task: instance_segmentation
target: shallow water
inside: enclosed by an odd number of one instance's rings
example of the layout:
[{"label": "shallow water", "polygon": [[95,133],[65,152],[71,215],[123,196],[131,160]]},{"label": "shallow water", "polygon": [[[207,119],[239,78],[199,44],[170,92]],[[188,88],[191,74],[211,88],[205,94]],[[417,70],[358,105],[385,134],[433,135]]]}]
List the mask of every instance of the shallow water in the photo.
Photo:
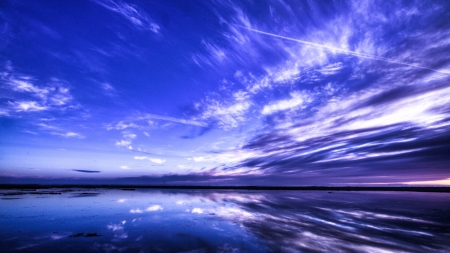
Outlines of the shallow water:
[{"label": "shallow water", "polygon": [[97,189],[74,189],[70,190],[52,189],[33,192],[8,190],[0,190],[0,252],[198,252],[430,252],[450,252],[450,193],[379,192],[273,191],[198,190],[172,190],[138,189],[134,191]]}]

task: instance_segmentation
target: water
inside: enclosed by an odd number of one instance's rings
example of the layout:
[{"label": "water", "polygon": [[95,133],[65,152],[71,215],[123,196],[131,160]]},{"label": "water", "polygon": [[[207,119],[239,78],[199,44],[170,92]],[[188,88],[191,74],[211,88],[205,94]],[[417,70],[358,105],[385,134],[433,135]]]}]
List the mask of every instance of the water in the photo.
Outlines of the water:
[{"label": "water", "polygon": [[7,190],[0,191],[0,252],[289,252],[450,252],[450,193],[375,192],[277,191],[189,190],[161,190],[149,189],[132,191],[97,189],[80,189],[64,190],[53,189],[34,192]]}]

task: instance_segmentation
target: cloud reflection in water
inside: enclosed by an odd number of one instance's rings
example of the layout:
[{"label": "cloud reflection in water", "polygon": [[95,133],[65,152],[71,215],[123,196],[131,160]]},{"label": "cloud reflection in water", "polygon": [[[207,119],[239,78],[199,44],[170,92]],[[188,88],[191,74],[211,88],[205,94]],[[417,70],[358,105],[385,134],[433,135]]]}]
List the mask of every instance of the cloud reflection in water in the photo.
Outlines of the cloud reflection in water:
[{"label": "cloud reflection in water", "polygon": [[[126,252],[326,252],[389,252],[393,251],[420,252],[445,252],[450,246],[448,238],[450,231],[450,194],[441,193],[348,192],[304,191],[283,191],[175,190],[138,190],[131,192],[116,190],[96,190],[97,195],[86,198],[70,198],[77,192],[63,192],[40,199],[35,195],[23,195],[22,199],[9,201],[7,205],[0,205],[0,220],[3,225],[0,230],[1,248],[8,252],[24,250],[37,251],[50,251],[54,250],[94,252],[98,251],[111,252],[117,251]],[[78,234],[95,236],[73,236]]]}]

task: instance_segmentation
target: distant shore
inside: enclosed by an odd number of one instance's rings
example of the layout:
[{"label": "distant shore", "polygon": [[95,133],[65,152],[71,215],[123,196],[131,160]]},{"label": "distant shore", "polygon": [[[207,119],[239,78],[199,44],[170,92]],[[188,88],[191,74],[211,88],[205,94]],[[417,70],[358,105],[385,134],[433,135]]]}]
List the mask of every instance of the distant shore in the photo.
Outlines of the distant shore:
[{"label": "distant shore", "polygon": [[137,189],[187,189],[210,190],[283,190],[287,191],[291,190],[306,191],[386,191],[409,192],[439,192],[450,193],[450,187],[440,186],[432,187],[434,186],[414,186],[416,187],[408,186],[375,186],[377,187],[369,186],[216,186],[194,185],[60,185],[54,184],[50,185],[28,184],[0,184],[0,189],[32,190],[35,189],[67,188],[73,188],[96,189],[100,188],[107,189],[116,189],[129,190],[131,191]]}]

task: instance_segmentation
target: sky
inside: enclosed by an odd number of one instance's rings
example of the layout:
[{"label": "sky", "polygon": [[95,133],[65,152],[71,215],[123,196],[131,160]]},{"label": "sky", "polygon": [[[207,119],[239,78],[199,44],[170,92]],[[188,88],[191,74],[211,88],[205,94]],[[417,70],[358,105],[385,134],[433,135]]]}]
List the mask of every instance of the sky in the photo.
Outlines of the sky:
[{"label": "sky", "polygon": [[0,182],[72,182],[109,182],[240,185],[450,184],[450,37],[450,1],[284,1],[280,0],[202,1],[67,0],[59,1],[4,0],[0,4]]}]

